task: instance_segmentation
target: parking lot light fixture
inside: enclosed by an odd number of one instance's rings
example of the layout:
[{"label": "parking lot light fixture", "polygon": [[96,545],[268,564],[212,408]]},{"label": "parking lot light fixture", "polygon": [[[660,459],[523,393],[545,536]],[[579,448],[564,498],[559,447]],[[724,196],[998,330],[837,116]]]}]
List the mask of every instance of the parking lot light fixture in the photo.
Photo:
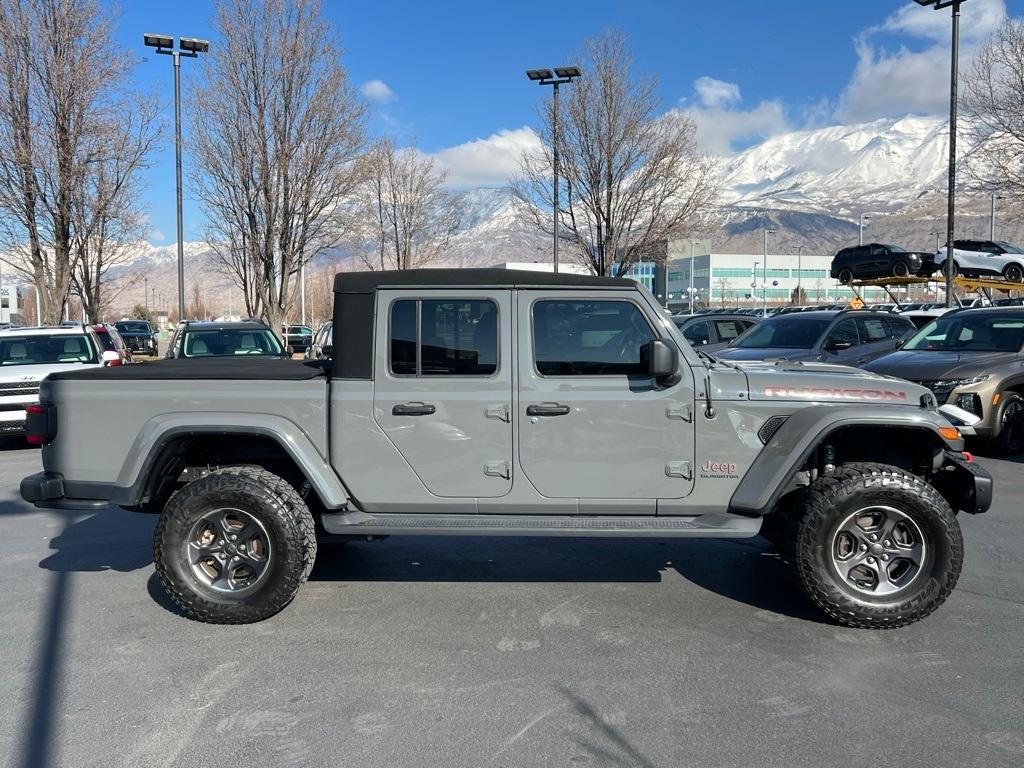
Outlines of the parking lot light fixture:
[{"label": "parking lot light fixture", "polygon": [[996,215],[996,200],[1001,200],[1003,197],[993,192],[991,194],[990,219],[990,240],[994,242],[996,235],[995,227]]},{"label": "parking lot light fixture", "polygon": [[184,265],[183,244],[183,210],[181,141],[180,90],[180,57],[195,58],[201,53],[209,53],[209,41],[193,38],[179,38],[178,50],[174,50],[173,37],[169,36],[146,33],[144,37],[144,46],[156,48],[156,53],[172,56],[174,79],[175,146],[176,164],[176,199],[177,233],[178,289],[178,320],[184,319],[185,312]]},{"label": "parking lot light fixture", "polygon": [[943,267],[945,278],[946,293],[945,306],[951,309],[954,300],[953,289],[953,258],[955,203],[957,116],[958,58],[960,7],[965,0],[914,0],[921,7],[931,7],[936,10],[951,8],[952,17],[950,82],[949,145],[946,243],[947,251]]},{"label": "parking lot light fixture", "polygon": [[766,290],[767,268],[767,252],[768,238],[769,234],[776,234],[775,228],[765,228],[763,235],[763,251],[762,274],[762,316],[766,316]]},{"label": "parking lot light fixture", "polygon": [[582,74],[580,68],[576,66],[564,66],[554,68],[554,73],[549,69],[535,69],[525,70],[528,79],[541,85],[551,85],[553,89],[552,96],[553,100],[552,113],[553,192],[553,270],[556,274],[559,270],[559,157],[558,148],[560,135],[558,128],[559,106],[559,85],[570,83]]}]

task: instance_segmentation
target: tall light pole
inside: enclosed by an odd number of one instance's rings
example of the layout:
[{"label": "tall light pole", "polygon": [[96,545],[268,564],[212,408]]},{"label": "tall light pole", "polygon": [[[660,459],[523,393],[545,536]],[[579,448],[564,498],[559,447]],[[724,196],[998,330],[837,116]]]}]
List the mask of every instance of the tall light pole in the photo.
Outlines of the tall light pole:
[{"label": "tall light pole", "polygon": [[871,216],[868,214],[860,214],[859,221],[859,238],[858,245],[863,245],[863,232],[865,225],[865,220],[870,220]]},{"label": "tall light pole", "polygon": [[146,33],[144,37],[144,46],[156,48],[156,53],[172,56],[174,79],[174,98],[175,132],[177,240],[178,276],[178,321],[184,321],[185,309],[183,238],[182,147],[180,107],[180,57],[196,58],[201,53],[206,53],[210,50],[208,41],[198,39],[181,37],[178,41],[178,50],[174,50],[174,40],[172,36]]},{"label": "tall light pole", "polygon": [[694,249],[695,241],[691,240],[689,242],[690,247],[689,270],[689,314],[694,315],[694,303],[693,299],[694,293]]},{"label": "tall light pole", "polygon": [[[581,71],[577,66],[555,67],[553,72],[548,69],[533,69],[525,71],[528,79],[542,85],[553,85],[552,127],[553,175],[553,270],[556,274],[559,270],[559,143],[560,137],[558,121],[559,113],[559,85],[568,84],[581,75]],[[601,263],[602,273],[605,265]]]},{"label": "tall light pole", "polygon": [[940,241],[941,231],[937,230],[928,233],[935,236],[935,249],[936,253],[940,250]]},{"label": "tall light pole", "polygon": [[923,7],[931,6],[937,11],[948,7],[952,8],[950,92],[949,129],[950,133],[949,146],[947,211],[946,243],[947,251],[944,265],[946,296],[944,305],[948,308],[953,307],[953,276],[954,264],[953,260],[955,201],[957,120],[958,57],[960,6],[966,0],[914,0]]},{"label": "tall light pole", "polygon": [[776,234],[776,230],[772,228],[765,228],[763,235],[763,252],[762,275],[762,315],[766,317],[766,287],[767,265],[767,256],[768,234]]},{"label": "tall light pole", "polygon": [[753,308],[755,306],[756,298],[756,283],[757,269],[759,265],[759,262],[755,261],[753,263],[751,277],[751,292],[750,294]]},{"label": "tall light pole", "polygon": [[990,240],[995,241],[996,200],[1003,198],[994,192],[991,194],[990,217]]}]

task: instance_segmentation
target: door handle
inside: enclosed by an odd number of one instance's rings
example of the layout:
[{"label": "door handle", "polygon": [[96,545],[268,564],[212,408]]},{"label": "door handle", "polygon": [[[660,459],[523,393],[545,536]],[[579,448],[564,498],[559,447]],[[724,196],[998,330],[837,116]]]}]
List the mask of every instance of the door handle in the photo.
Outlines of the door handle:
[{"label": "door handle", "polygon": [[392,409],[392,414],[396,416],[411,416],[430,415],[436,413],[436,407],[431,404],[412,402],[414,403],[395,404]]},{"label": "door handle", "polygon": [[545,403],[547,404],[533,405],[528,406],[526,412],[528,416],[553,416],[568,415],[571,410],[569,406],[555,403]]}]

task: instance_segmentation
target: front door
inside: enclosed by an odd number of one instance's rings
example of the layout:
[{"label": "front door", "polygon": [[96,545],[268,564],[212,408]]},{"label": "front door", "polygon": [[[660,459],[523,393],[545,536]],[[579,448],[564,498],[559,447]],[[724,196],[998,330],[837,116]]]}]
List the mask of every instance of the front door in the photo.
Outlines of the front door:
[{"label": "front door", "polygon": [[633,292],[602,292],[600,299],[588,294],[519,291],[517,301],[519,392],[516,417],[519,430],[519,461],[526,479],[545,497],[559,498],[640,500],[685,497],[693,487],[694,432],[693,425],[694,390],[691,368],[681,361],[681,380],[664,387],[645,374],[640,348],[655,338],[673,339],[656,328]]},{"label": "front door", "polygon": [[405,291],[379,291],[378,304],[387,320],[376,329],[376,358],[374,388],[374,419],[431,494],[442,497],[496,497],[506,495],[512,488],[512,400],[511,291],[454,291],[426,290],[416,294]]}]

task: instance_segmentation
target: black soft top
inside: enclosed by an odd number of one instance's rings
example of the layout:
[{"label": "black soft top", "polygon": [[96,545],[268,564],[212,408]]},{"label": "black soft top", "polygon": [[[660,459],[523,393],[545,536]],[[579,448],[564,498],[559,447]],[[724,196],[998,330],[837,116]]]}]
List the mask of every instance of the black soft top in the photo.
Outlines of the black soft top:
[{"label": "black soft top", "polygon": [[356,294],[372,292],[380,288],[421,287],[448,287],[485,288],[490,287],[513,288],[545,287],[568,288],[577,287],[615,289],[630,289],[636,287],[636,283],[630,279],[525,270],[512,270],[499,268],[439,269],[429,269],[355,272],[336,274],[334,288],[335,293]]},{"label": "black soft top", "polygon": [[427,269],[338,273],[334,285],[335,298],[333,319],[334,345],[332,375],[337,378],[372,379],[373,351],[373,333],[376,309],[376,293],[378,289],[398,288],[419,289],[452,288],[478,289],[495,288],[509,289],[522,288],[568,289],[580,288],[590,290],[635,289],[638,285],[630,279],[525,270],[512,270],[497,268],[476,268],[472,269]]},{"label": "black soft top", "polygon": [[313,379],[325,375],[322,367],[314,363],[281,358],[252,356],[189,358],[171,359],[123,366],[82,368],[51,373],[48,378],[54,380],[291,380],[297,381]]}]

